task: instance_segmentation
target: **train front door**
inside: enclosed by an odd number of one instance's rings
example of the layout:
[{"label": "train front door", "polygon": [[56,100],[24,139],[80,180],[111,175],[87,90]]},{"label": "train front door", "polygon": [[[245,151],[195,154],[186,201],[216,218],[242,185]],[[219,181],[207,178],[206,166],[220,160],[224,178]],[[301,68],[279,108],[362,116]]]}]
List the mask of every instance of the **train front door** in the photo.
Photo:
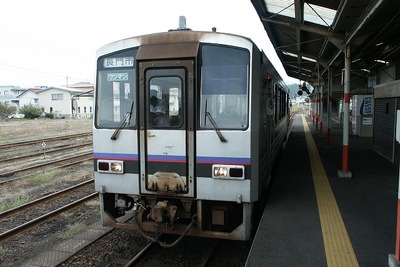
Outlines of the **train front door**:
[{"label": "train front door", "polygon": [[193,67],[193,61],[160,61],[144,62],[139,64],[140,128],[140,159],[141,193],[171,196],[194,196],[193,170],[194,162],[193,143],[194,145],[193,124],[193,83],[192,79]]}]

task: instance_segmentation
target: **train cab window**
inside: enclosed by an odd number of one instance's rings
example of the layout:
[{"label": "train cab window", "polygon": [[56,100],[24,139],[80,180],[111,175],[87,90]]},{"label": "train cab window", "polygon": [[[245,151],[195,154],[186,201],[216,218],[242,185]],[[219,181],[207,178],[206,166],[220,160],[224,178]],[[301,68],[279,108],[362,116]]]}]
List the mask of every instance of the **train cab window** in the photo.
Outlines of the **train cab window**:
[{"label": "train cab window", "polygon": [[222,46],[206,45],[202,47],[201,83],[200,104],[200,128],[207,129],[213,129],[213,122],[221,129],[245,129],[248,125],[248,83],[249,61],[249,52],[246,50]]},{"label": "train cab window", "polygon": [[134,127],[136,122],[136,107],[135,82],[136,78],[135,71],[135,62],[136,50],[130,50],[117,54],[109,55],[99,58],[98,65],[96,101],[97,111],[95,116],[96,127],[105,128],[115,128],[123,124],[124,127]]},{"label": "train cab window", "polygon": [[154,128],[174,127],[172,128],[181,127],[183,122],[182,105],[182,81],[180,77],[176,76],[171,76],[157,77],[151,77],[149,84],[150,88],[148,96],[149,100],[149,125]]}]

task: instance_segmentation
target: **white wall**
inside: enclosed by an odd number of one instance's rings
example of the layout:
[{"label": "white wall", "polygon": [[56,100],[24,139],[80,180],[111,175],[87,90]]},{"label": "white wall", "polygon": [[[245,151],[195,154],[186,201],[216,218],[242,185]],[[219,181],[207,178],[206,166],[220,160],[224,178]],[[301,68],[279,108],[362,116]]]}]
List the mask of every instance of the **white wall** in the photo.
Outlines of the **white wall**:
[{"label": "white wall", "polygon": [[30,91],[27,91],[19,97],[17,98],[19,101],[19,106],[20,108],[26,105],[28,105],[30,104],[34,106],[38,104],[37,102],[36,104],[36,99],[38,99],[38,95],[34,92]]},{"label": "white wall", "polygon": [[[44,108],[44,112],[49,113],[52,111],[52,113],[61,115],[62,116],[69,116],[72,114],[71,101],[71,95],[69,91],[68,90],[53,88],[51,89],[45,90],[38,93],[38,100],[40,106]],[[52,97],[53,94],[62,94],[63,96],[62,100],[53,100]]]}]

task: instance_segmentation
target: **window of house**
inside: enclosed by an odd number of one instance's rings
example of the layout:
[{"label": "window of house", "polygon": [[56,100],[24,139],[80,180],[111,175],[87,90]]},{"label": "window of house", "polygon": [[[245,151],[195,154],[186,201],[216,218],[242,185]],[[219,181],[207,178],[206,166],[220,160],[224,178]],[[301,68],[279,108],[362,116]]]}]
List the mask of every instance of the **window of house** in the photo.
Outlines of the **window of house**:
[{"label": "window of house", "polygon": [[63,94],[52,94],[51,97],[52,95],[52,100],[63,100]]}]

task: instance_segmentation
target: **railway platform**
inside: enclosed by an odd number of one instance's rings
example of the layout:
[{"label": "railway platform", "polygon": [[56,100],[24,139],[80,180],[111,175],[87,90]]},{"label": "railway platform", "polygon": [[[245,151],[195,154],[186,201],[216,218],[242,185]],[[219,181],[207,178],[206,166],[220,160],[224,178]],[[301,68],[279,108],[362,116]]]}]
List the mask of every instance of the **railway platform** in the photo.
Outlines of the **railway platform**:
[{"label": "railway platform", "polygon": [[288,141],[280,159],[272,183],[272,187],[246,263],[247,267],[270,266],[278,267],[283,266],[351,266],[388,266],[389,254],[394,254],[396,234],[399,167],[372,150],[372,138],[349,136],[349,170],[352,174],[352,178],[339,178],[337,174],[342,165],[342,128],[337,121],[332,122],[332,140],[330,148],[326,148],[326,136],[320,136],[310,117],[304,114],[297,114],[294,119]]}]

